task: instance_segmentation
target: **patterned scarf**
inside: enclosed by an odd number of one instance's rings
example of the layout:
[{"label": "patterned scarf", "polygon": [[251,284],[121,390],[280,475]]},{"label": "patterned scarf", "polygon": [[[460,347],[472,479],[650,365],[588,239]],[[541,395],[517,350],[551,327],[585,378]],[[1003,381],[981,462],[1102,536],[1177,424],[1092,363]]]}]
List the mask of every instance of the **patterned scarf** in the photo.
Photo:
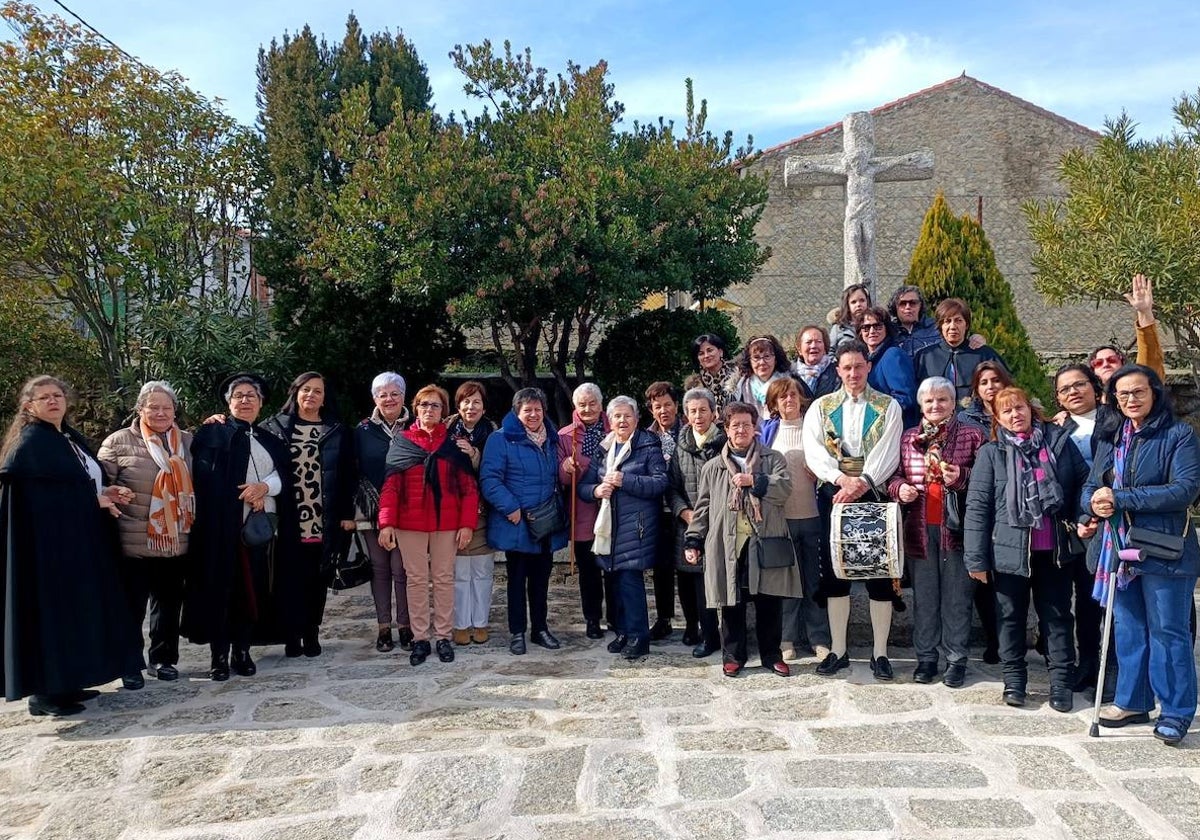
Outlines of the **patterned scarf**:
[{"label": "patterned scarf", "polygon": [[[1126,545],[1126,525],[1122,513],[1115,509],[1113,515],[1104,522],[1102,541],[1092,595],[1093,599],[1101,603],[1107,603],[1107,594],[1113,575],[1111,569],[1115,569],[1116,581],[1118,590],[1125,590],[1138,571],[1127,564],[1117,562],[1119,550]],[[1112,490],[1120,490],[1123,485],[1123,475],[1133,435],[1132,423],[1126,419],[1123,424],[1120,443],[1114,450]]]},{"label": "patterned scarf", "polygon": [[530,431],[526,428],[527,437],[540,449],[546,444],[548,434],[544,423],[537,431]]},{"label": "patterned scarf", "polygon": [[792,366],[792,370],[803,380],[810,390],[815,390],[817,381],[820,376],[829,366],[833,360],[832,356],[826,355],[815,365],[810,365],[804,362],[802,358],[797,360]]},{"label": "patterned scarf", "polygon": [[913,440],[916,448],[924,453],[925,467],[925,485],[944,482],[941,466],[943,449],[947,440],[950,417],[935,425],[922,418],[918,433]]},{"label": "patterned scarf", "polygon": [[180,535],[189,533],[195,519],[195,498],[192,480],[186,461],[182,455],[181,435],[178,427],[173,424],[166,434],[167,444],[142,420],[140,426],[142,438],[152,459],[159,468],[151,493],[147,526],[148,537],[147,546],[152,550],[177,555],[180,550]]},{"label": "patterned scarf", "polygon": [[1036,528],[1047,512],[1059,508],[1064,500],[1063,491],[1054,473],[1055,463],[1053,454],[1045,443],[1044,429],[1041,423],[1035,420],[1030,433],[1013,434],[1001,426],[997,428],[998,439],[1006,445],[1008,478],[1005,495],[1008,524],[1013,527]]},{"label": "patterned scarf", "polygon": [[730,491],[727,509],[746,515],[752,523],[761,523],[763,519],[760,499],[752,494],[749,487],[737,487],[732,480],[733,476],[742,472],[753,473],[758,463],[760,451],[758,441],[753,440],[743,456],[746,463],[744,471],[731,456],[735,451],[730,442],[723,448],[720,457],[727,470],[730,481]]}]

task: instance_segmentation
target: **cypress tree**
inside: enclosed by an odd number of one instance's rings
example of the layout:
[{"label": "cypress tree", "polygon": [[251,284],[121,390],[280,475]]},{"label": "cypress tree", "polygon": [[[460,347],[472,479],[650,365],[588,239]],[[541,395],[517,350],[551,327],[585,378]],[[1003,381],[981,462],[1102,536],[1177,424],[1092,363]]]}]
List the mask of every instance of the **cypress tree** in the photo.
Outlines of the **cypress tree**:
[{"label": "cypress tree", "polygon": [[1012,289],[997,267],[994,252],[981,225],[968,215],[954,217],[943,194],[939,192],[924,219],[906,282],[918,286],[933,309],[940,300],[953,297],[962,299],[969,305],[972,315],[972,330],[985,336],[989,344],[1001,355],[1017,383],[1039,399],[1048,411],[1053,405],[1047,375],[1031,344],[1027,333],[1017,314]]}]

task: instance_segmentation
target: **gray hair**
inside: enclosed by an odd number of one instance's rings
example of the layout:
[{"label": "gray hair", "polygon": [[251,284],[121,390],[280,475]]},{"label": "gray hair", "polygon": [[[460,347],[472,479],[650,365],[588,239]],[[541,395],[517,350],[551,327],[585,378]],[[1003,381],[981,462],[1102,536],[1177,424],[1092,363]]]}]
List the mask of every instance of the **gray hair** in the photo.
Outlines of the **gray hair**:
[{"label": "gray hair", "polygon": [[254,389],[260,401],[265,400],[265,394],[258,380],[253,377],[246,376],[234,378],[229,384],[223,397],[227,403],[231,400],[234,389],[240,385],[250,384]]},{"label": "gray hair", "polygon": [[610,400],[606,408],[606,414],[611,421],[616,408],[623,406],[629,407],[632,411],[636,422],[638,415],[638,406],[636,400],[631,397],[623,395],[619,395]]},{"label": "gray hair", "polygon": [[135,410],[139,412],[143,409],[150,396],[155,393],[162,393],[167,395],[171,400],[175,409],[178,410],[179,406],[179,401],[175,391],[169,382],[165,380],[152,380],[145,383],[140,389],[135,404]]},{"label": "gray hair", "polygon": [[379,374],[373,379],[370,388],[372,398],[377,397],[379,392],[385,387],[392,386],[398,389],[405,396],[407,392],[405,379],[397,373],[391,371],[387,371]]},{"label": "gray hair", "polygon": [[923,380],[917,390],[917,401],[919,403],[928,395],[936,391],[947,391],[950,395],[953,402],[957,393],[954,384],[949,380],[943,377],[937,376],[933,376]]},{"label": "gray hair", "polygon": [[541,404],[543,411],[547,411],[548,405],[546,395],[542,389],[534,387],[527,387],[519,390],[514,394],[512,402],[512,412],[518,413],[523,405],[530,402],[538,402]]},{"label": "gray hair", "polygon": [[689,402],[703,400],[708,403],[710,410],[716,411],[716,401],[712,392],[705,388],[699,387],[688,389],[683,397],[682,402],[686,412],[686,407]]},{"label": "gray hair", "polygon": [[603,403],[603,397],[600,389],[594,382],[584,382],[577,386],[572,393],[572,404],[582,397],[587,396],[593,396],[598,403]]}]

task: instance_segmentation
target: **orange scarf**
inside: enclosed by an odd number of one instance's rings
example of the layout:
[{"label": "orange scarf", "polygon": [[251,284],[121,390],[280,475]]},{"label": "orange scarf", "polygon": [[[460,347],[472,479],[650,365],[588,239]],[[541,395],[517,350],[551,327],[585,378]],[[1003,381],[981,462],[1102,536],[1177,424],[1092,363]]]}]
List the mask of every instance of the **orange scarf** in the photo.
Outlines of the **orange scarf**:
[{"label": "orange scarf", "polygon": [[159,469],[151,494],[148,521],[148,548],[176,556],[180,550],[180,535],[189,533],[194,522],[195,500],[192,478],[182,451],[181,437],[178,427],[173,424],[166,434],[169,450],[164,446],[160,436],[141,420],[140,427],[144,443]]}]

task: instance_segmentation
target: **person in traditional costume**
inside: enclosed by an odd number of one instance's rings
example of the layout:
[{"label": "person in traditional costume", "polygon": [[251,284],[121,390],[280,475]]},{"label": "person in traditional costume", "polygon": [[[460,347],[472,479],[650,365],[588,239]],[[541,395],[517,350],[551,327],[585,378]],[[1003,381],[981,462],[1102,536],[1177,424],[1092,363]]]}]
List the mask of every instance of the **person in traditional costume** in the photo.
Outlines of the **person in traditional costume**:
[{"label": "person in traditional costume", "polygon": [[[399,547],[405,566],[409,614],[414,640],[409,664],[416,666],[424,662],[433,651],[430,640],[435,638],[437,657],[444,663],[453,662],[455,655],[451,638],[454,614],[454,582],[456,553],[470,545],[478,514],[479,500],[477,484],[470,457],[451,438],[443,421],[449,415],[449,395],[444,389],[431,385],[421,388],[413,398],[412,409],[417,420],[393,442],[387,457],[388,476],[381,493],[379,511],[379,543],[387,551]],[[429,599],[432,583],[433,617],[431,628]]]},{"label": "person in traditional costume", "polygon": [[735,401],[725,407],[724,430],[729,439],[719,454],[701,467],[691,520],[685,536],[685,562],[703,565],[707,605],[720,608],[723,631],[723,675],[736,678],[747,664],[747,607],[752,601],[755,607],[755,629],[761,666],[778,676],[787,677],[791,671],[781,654],[781,619],[783,599],[801,597],[800,570],[794,561],[787,565],[764,565],[757,549],[768,539],[791,541],[783,508],[791,492],[791,480],[783,456],[758,442],[758,413],[755,406]]},{"label": "person in traditional costume", "polygon": [[[210,678],[215,681],[229,680],[231,670],[241,676],[251,676],[258,670],[250,654],[251,644],[280,644],[292,639],[301,630],[305,607],[298,568],[299,528],[290,455],[284,443],[256,425],[268,390],[263,378],[253,373],[237,373],[223,381],[217,390],[228,405],[229,414],[200,426],[192,443],[193,469],[197,508],[185,595],[181,631],[194,643],[210,645]],[[261,542],[264,520],[274,535]]]},{"label": "person in traditional costume", "polygon": [[263,423],[262,428],[276,437],[288,449],[298,521],[300,553],[297,559],[303,602],[298,634],[286,641],[285,656],[320,656],[319,628],[323,620],[326,597],[336,559],[349,551],[350,534],[354,529],[354,472],[351,433],[337,416],[336,404],[323,376],[314,370],[299,375],[292,383],[280,413]]},{"label": "person in traditional costume", "polygon": [[0,527],[5,547],[0,575],[0,651],[2,655],[0,686],[9,702],[27,697],[30,715],[68,716],[84,710],[83,702],[100,693],[87,688],[140,671],[144,664],[118,573],[113,518],[120,515],[115,503],[131,501],[133,494],[126,488],[104,487],[102,470],[82,436],[64,421],[69,407],[67,384],[52,376],[38,376],[25,383],[18,396],[18,409],[0,451]]},{"label": "person in traditional costume", "polygon": [[[149,673],[163,681],[178,680],[179,632],[190,533],[195,521],[195,496],[192,477],[191,434],[177,425],[179,404],[174,388],[166,381],[149,381],[141,387],[135,405],[133,424],[108,436],[98,451],[98,459],[110,482],[133,493],[131,501],[119,505],[122,516],[117,521],[123,558],[120,565],[130,605],[131,618],[139,640],[149,598],[150,614]],[[140,673],[122,676],[126,688],[141,688],[145,681]]]},{"label": "person in traditional costume", "polygon": [[[803,426],[803,448],[806,464],[818,481],[818,507],[826,534],[830,530],[833,504],[878,498],[899,464],[903,422],[901,408],[894,399],[871,388],[868,381],[870,366],[868,348],[857,341],[840,346],[835,355],[842,388],[815,401],[806,413]],[[822,555],[821,591],[826,599],[831,637],[831,651],[817,667],[817,673],[826,677],[850,666],[847,645],[851,582],[834,577],[828,540]],[[894,672],[887,656],[887,643],[899,581],[887,578],[866,579],[873,636],[872,671],[878,681],[891,681]]]}]

